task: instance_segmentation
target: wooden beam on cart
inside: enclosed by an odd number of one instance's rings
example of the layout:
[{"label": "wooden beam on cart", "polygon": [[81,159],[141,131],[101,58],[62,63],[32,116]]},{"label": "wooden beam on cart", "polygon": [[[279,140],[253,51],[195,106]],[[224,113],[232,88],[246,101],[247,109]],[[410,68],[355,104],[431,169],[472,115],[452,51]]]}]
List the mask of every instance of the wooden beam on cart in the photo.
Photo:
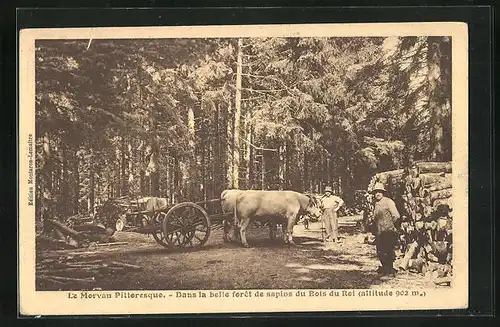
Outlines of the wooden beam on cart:
[{"label": "wooden beam on cart", "polygon": [[222,201],[221,199],[211,199],[213,200],[209,200],[197,202],[194,204],[201,205],[214,203],[218,203]]}]

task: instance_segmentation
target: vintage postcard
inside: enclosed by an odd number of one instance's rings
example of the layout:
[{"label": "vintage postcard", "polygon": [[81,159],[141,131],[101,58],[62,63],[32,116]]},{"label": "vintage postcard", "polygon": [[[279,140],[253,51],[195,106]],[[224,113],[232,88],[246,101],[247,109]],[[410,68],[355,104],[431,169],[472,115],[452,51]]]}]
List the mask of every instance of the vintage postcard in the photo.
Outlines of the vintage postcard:
[{"label": "vintage postcard", "polygon": [[19,37],[19,309],[21,315],[58,315],[289,312],[444,309],[468,308],[468,25],[457,22],[432,23],[392,23],[103,28],[23,29]]}]

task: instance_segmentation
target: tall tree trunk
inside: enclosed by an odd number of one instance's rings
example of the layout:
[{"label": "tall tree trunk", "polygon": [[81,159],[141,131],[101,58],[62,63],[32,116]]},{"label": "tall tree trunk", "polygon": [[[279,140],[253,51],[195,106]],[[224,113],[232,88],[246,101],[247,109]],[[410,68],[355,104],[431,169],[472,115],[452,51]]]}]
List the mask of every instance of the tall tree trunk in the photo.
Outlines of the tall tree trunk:
[{"label": "tall tree trunk", "polygon": [[245,120],[246,128],[245,127],[246,133],[246,149],[245,154],[246,170],[245,177],[246,183],[245,185],[247,190],[252,188],[251,176],[252,172],[253,149],[250,144],[252,144],[252,133],[251,114],[247,112]]},{"label": "tall tree trunk", "polygon": [[116,197],[120,197],[121,195],[122,181],[121,183],[122,178],[121,177],[121,146],[118,145],[115,150],[114,170],[115,174],[114,192]]},{"label": "tall tree trunk", "polygon": [[143,169],[141,167],[140,172],[140,193],[141,197],[143,197],[147,195],[145,179],[145,173]]},{"label": "tall tree trunk", "polygon": [[213,138],[211,135],[209,138],[208,150],[206,154],[206,159],[205,159],[207,167],[206,186],[205,185],[206,191],[206,195],[207,199],[214,199],[219,196],[215,195],[214,184],[214,176],[213,163],[214,159],[213,154],[214,150],[213,145]]},{"label": "tall tree trunk", "polygon": [[166,163],[165,176],[166,176],[165,183],[165,195],[167,199],[168,202],[171,203],[172,191],[172,187],[171,185],[172,177],[171,160],[170,151],[165,158]]},{"label": "tall tree trunk", "polygon": [[349,154],[345,152],[344,157],[344,172],[342,178],[342,194],[344,201],[348,200],[350,199],[352,195],[351,176],[350,163],[348,159],[346,158],[349,158]]},{"label": "tall tree trunk", "polygon": [[122,181],[121,190],[121,196],[128,195],[128,177],[126,173],[127,171],[126,169],[128,164],[127,163],[126,157],[127,149],[127,145],[126,140],[124,136],[122,136],[121,139],[121,183]]},{"label": "tall tree trunk", "polygon": [[158,164],[158,158],[160,149],[158,137],[156,134],[157,127],[157,123],[155,115],[152,109],[149,114],[150,137],[149,141],[150,143],[150,152],[148,165],[146,169],[146,175],[148,175],[150,180],[150,192],[151,196],[156,197],[160,197],[160,182],[159,184],[160,176]]},{"label": "tall tree trunk", "polygon": [[327,166],[325,156],[325,154],[322,150],[321,155],[321,165],[319,168],[319,192],[323,192],[325,185],[325,179],[327,179],[327,174],[324,173],[325,169],[327,169]]},{"label": "tall tree trunk", "polygon": [[56,143],[54,147],[52,152],[56,155],[53,162],[54,163],[53,167],[52,186],[54,206],[55,212],[54,210],[54,215],[56,215],[61,220],[59,207],[60,205],[60,194],[61,196],[60,187],[61,166],[58,154],[59,154],[59,148]]},{"label": "tall tree trunk", "polygon": [[221,169],[222,162],[221,161],[221,157],[220,134],[220,127],[219,129],[220,123],[219,121],[220,117],[220,108],[218,104],[215,108],[215,115],[214,119],[215,131],[214,143],[213,148],[214,146],[213,163],[213,192],[218,195],[222,192],[221,187],[222,176]]},{"label": "tall tree trunk", "polygon": [[193,195],[193,187],[195,178],[194,173],[194,167],[196,166],[195,137],[195,119],[193,107],[189,105],[187,115],[188,137],[188,152],[187,163],[183,163],[183,178],[183,188],[185,191],[185,195],[186,199],[192,199]]},{"label": "tall tree trunk", "polygon": [[43,190],[42,205],[42,215],[43,231],[45,232],[49,230],[49,226],[47,222],[48,219],[53,219],[54,212],[53,203],[53,190],[52,175],[53,165],[51,143],[50,135],[46,132],[43,138],[43,157],[44,163],[42,171],[44,172],[43,184],[46,186]]},{"label": "tall tree trunk", "polygon": [[[160,185],[159,181],[160,177],[158,168],[155,168],[157,169],[150,173],[151,191],[151,196],[156,197],[160,197]],[[154,152],[152,155],[152,159],[150,160],[154,160],[156,163],[157,161],[156,155]]]},{"label": "tall tree trunk", "polygon": [[94,153],[93,149],[90,149],[91,155],[90,154],[89,171],[89,200],[89,204],[88,211],[90,214],[94,214],[95,198],[95,176],[94,167]]},{"label": "tall tree trunk", "polygon": [[261,158],[261,189],[264,190],[266,189],[266,166],[265,151],[262,151]]},{"label": "tall tree trunk", "polygon": [[446,96],[443,95],[443,86],[441,66],[441,56],[445,46],[443,37],[428,36],[428,45],[427,62],[428,70],[427,79],[429,86],[429,101],[428,101],[430,116],[430,150],[429,159],[435,161],[439,161],[443,160],[445,150],[444,147],[444,135],[443,122],[445,116],[444,111],[446,103]]},{"label": "tall tree trunk", "polygon": [[140,196],[142,197],[146,196],[147,191],[145,179],[145,167],[146,167],[144,162],[145,158],[144,141],[140,139],[140,143],[138,149],[139,155],[137,159],[138,164],[139,168],[139,180]]},{"label": "tall tree trunk", "polygon": [[70,207],[71,209],[70,203],[69,184],[68,186],[69,180],[69,176],[68,169],[69,171],[68,162],[68,152],[66,144],[63,141],[61,144],[62,165],[61,170],[62,170],[61,179],[62,177],[61,184],[61,209],[62,217],[66,217],[70,216]]},{"label": "tall tree trunk", "polygon": [[73,209],[73,214],[78,214],[79,212],[79,208],[80,188],[80,179],[79,162],[80,160],[78,156],[75,156],[73,164],[74,164],[73,170],[75,175],[74,182],[74,192],[73,205],[72,203]]},{"label": "tall tree trunk", "polygon": [[[201,184],[202,200],[205,201],[207,200],[207,195],[206,174],[208,169],[206,167],[206,144],[203,140],[201,146]],[[211,142],[207,143],[210,144],[210,143]]]},{"label": "tall tree trunk", "polygon": [[234,138],[233,137],[234,121],[232,118],[232,107],[229,103],[227,113],[227,136],[226,143],[227,141],[226,162],[226,178],[227,188],[233,188],[233,164],[234,160],[233,147]]},{"label": "tall tree trunk", "polygon": [[309,192],[317,192],[318,186],[318,171],[317,166],[318,168],[318,158],[317,154],[313,152],[313,156],[310,164],[311,168],[309,177],[311,181],[311,185],[309,188]]},{"label": "tall tree trunk", "polygon": [[240,156],[239,152],[240,146],[240,132],[241,106],[241,98],[242,76],[242,59],[243,45],[243,41],[240,37],[238,40],[237,66],[236,83],[236,101],[235,105],[234,126],[233,159],[233,188],[239,188],[239,170]]},{"label": "tall tree trunk", "polygon": [[291,184],[290,181],[290,153],[294,150],[289,148],[291,147],[289,140],[287,138],[285,145],[285,187],[286,189],[290,189]]},{"label": "tall tree trunk", "polygon": [[134,165],[135,157],[133,144],[133,140],[129,138],[128,143],[127,141],[128,162],[128,173],[127,186],[128,190],[127,194],[130,194],[137,195],[137,189],[134,187],[135,183]]},{"label": "tall tree trunk", "polygon": [[[149,157],[149,161],[147,169],[147,175],[149,175],[150,185],[150,195],[154,197],[159,197],[160,195],[159,184],[159,180],[158,157],[157,159],[158,154],[158,150],[156,146],[157,145],[153,145],[153,149]],[[157,143],[154,141],[152,141],[152,143]]]},{"label": "tall tree trunk", "polygon": [[301,182],[302,186],[302,192],[308,191],[309,186],[309,182],[308,165],[309,165],[308,160],[308,151],[304,149],[303,158],[303,177]]},{"label": "tall tree trunk", "polygon": [[[247,188],[249,189],[253,189],[254,185],[254,164],[255,158],[254,149],[253,147],[249,145],[249,153],[248,174],[248,184]],[[248,137],[248,141],[252,144],[253,144],[253,126],[251,123]]]},{"label": "tall tree trunk", "polygon": [[452,161],[452,109],[451,105],[452,93],[452,56],[451,41],[450,37],[443,37],[441,45],[441,57],[440,55],[441,63],[441,81],[443,101],[443,115],[442,119],[443,133],[443,161]]},{"label": "tall tree trunk", "polygon": [[331,187],[332,186],[332,182],[331,165],[331,161],[329,155],[327,155],[327,173],[327,185]]},{"label": "tall tree trunk", "polygon": [[283,190],[285,185],[285,157],[286,147],[284,144],[280,144],[279,147],[279,168],[278,166],[279,174],[278,172],[279,178],[279,190]]},{"label": "tall tree trunk", "polygon": [[180,172],[179,159],[177,155],[174,158],[174,178],[173,197],[173,203],[177,203],[179,200],[180,196],[179,195],[180,190],[181,192],[180,183]]}]

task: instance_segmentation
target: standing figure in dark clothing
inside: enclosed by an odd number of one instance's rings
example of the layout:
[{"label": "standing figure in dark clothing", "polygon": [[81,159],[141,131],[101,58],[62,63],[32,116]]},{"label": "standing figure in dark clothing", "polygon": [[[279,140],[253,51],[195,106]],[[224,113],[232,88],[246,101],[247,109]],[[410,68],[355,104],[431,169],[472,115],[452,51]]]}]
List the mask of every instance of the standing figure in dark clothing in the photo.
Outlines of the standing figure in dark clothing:
[{"label": "standing figure in dark clothing", "polygon": [[398,240],[397,227],[399,224],[400,215],[393,200],[385,196],[386,191],[382,183],[377,183],[372,191],[374,199],[373,224],[373,228],[376,239],[376,244],[377,254],[382,265],[377,271],[378,272],[385,275],[394,275],[396,271],[393,267],[393,264],[395,260],[395,254],[394,250]]}]

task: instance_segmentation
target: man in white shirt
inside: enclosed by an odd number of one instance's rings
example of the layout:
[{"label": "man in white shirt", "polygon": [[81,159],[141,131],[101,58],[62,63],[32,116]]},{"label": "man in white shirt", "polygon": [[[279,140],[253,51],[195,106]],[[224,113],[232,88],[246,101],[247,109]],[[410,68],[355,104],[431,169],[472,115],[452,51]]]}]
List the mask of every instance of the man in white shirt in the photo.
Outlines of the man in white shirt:
[{"label": "man in white shirt", "polygon": [[325,225],[327,237],[326,240],[328,242],[339,242],[340,240],[338,233],[338,217],[337,212],[340,207],[345,203],[340,197],[333,195],[332,187],[327,186],[324,191],[325,193],[322,199],[324,209],[323,216],[323,220]]}]

